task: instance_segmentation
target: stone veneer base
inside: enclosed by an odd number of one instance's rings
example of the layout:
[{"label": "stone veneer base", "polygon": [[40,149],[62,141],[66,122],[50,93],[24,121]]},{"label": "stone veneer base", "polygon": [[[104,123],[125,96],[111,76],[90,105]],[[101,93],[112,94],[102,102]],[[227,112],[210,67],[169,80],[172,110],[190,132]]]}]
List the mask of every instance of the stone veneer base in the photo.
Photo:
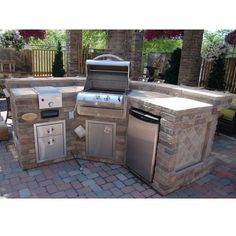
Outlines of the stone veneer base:
[{"label": "stone veneer base", "polygon": [[161,183],[161,182],[154,179],[153,183],[150,185],[162,195],[166,195],[180,188],[193,182],[207,174],[211,172],[216,164],[215,161],[214,157],[212,157],[211,161],[207,162],[201,163],[196,164],[183,170],[178,173],[177,171],[174,175],[173,173],[173,179],[176,179],[176,181],[171,182],[166,181],[168,182]]},{"label": "stone veneer base", "polygon": [[[177,111],[164,106],[156,105],[151,99],[147,100],[151,92],[142,91],[143,96],[137,98],[131,94],[128,98],[128,109],[132,106],[155,114],[161,116],[159,139],[157,151],[154,177],[152,185],[161,194],[165,195],[179,188],[196,180],[212,170],[215,162],[214,156],[210,154],[217,122],[219,108],[228,106],[233,96],[229,94],[218,96],[210,92],[201,95],[201,90],[193,90],[192,94],[189,88],[185,89],[178,86],[167,85],[147,84],[136,82],[131,82],[131,88],[139,89],[142,87],[146,90],[158,92],[151,95],[155,98],[159,96],[164,101],[165,99],[179,97],[197,100],[203,102],[207,102],[209,106],[204,105],[190,109]],[[76,115],[74,120],[68,120],[68,112],[74,109],[77,92],[83,89],[83,87],[74,87],[75,79],[68,79],[69,87],[63,89],[63,106],[60,110],[60,116],[56,120],[66,120],[67,157],[39,164],[36,164],[33,130],[33,124],[43,122],[52,121],[52,119],[43,119],[39,118],[33,122],[26,122],[21,119],[22,115],[28,112],[35,112],[39,117],[40,112],[38,108],[37,95],[32,93],[32,89],[23,89],[22,95],[18,93],[21,90],[11,90],[11,103],[13,116],[14,132],[18,138],[17,150],[21,166],[25,169],[72,159],[78,156],[83,159],[91,160],[95,160],[94,158],[86,156],[85,147],[85,139],[79,139],[73,131],[79,124],[85,126],[85,119],[113,122],[117,122],[117,136],[116,147],[117,151],[115,160],[96,159],[98,161],[103,161],[116,164],[125,164],[126,150],[127,116],[125,120],[80,116]],[[65,86],[67,82],[66,80],[58,80],[59,84]],[[43,81],[30,81],[32,80],[23,83],[43,83]],[[51,85],[52,79],[51,79],[41,85]],[[79,83],[82,83],[82,79],[78,79]],[[57,83],[54,80],[53,85]],[[8,82],[8,86],[12,85]],[[71,151],[76,155],[72,155]]]}]

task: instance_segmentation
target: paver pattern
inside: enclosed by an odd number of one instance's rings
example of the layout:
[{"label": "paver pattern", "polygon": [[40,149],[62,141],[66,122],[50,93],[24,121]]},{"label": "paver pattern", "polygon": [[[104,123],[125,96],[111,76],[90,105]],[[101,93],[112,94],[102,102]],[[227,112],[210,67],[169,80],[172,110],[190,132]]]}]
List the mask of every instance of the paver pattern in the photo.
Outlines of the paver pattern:
[{"label": "paver pattern", "polygon": [[[96,162],[81,160],[74,160],[63,162],[49,166],[45,166],[25,171],[22,170],[17,160],[17,155],[12,140],[0,142],[0,197],[7,198],[161,198],[162,196],[145,183],[140,180],[136,177],[124,167],[119,165],[113,165]],[[236,198],[236,139],[230,138],[221,135],[215,137],[213,148],[213,152],[217,154],[217,162],[213,171],[209,174],[191,184],[180,189],[164,197],[167,198]]]},{"label": "paver pattern", "polygon": [[[0,196],[10,198],[158,198],[163,197],[146,184],[133,175],[131,172],[122,166],[82,160],[73,160],[39,168],[23,171],[19,165],[16,152],[13,144],[4,141],[0,143]],[[220,157],[213,172],[207,175],[191,184],[180,189],[166,196],[168,198],[232,198],[236,197],[236,169],[235,156],[236,140],[229,140],[223,137],[216,137],[213,151],[217,151]],[[227,162],[222,161],[224,156]]]}]

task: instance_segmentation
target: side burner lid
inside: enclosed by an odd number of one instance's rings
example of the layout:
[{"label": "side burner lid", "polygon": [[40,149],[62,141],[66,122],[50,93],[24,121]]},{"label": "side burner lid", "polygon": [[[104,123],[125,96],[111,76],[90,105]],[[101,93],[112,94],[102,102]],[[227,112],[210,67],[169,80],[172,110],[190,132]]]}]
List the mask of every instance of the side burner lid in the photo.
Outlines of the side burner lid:
[{"label": "side burner lid", "polygon": [[53,96],[57,96],[61,94],[59,90],[55,87],[51,86],[42,86],[38,87],[34,87],[34,88],[36,91],[38,95],[41,95],[48,96],[46,95],[50,96],[48,95],[52,96],[55,95]]}]

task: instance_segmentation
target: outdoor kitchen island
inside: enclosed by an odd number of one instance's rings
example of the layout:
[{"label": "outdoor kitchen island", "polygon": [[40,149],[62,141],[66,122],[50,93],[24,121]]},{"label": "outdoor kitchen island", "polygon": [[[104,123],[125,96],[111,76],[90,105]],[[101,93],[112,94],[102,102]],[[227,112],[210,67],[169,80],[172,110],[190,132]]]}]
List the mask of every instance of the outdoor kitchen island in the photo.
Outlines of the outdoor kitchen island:
[{"label": "outdoor kitchen island", "polygon": [[[232,98],[231,94],[218,96],[212,95],[208,92],[206,97],[198,95],[198,91],[193,92],[196,100],[185,98],[180,86],[174,86],[168,90],[168,85],[149,85],[149,90],[160,90],[157,92],[149,92],[147,87],[145,91],[140,89],[136,90],[139,82],[130,82],[131,88],[135,88],[129,94],[125,95],[127,103],[125,116],[114,118],[78,115],[75,111],[73,119],[69,119],[69,113],[75,109],[77,93],[83,90],[83,86],[56,87],[62,94],[62,107],[58,108],[59,111],[58,116],[49,118],[41,118],[41,113],[38,103],[38,97],[34,88],[14,88],[10,89],[11,97],[11,104],[13,115],[13,120],[14,140],[18,154],[19,161],[23,169],[35,168],[42,165],[46,165],[75,158],[109,162],[110,163],[126,165],[126,149],[128,120],[129,108],[134,107],[149,112],[160,117],[160,129],[155,158],[155,164],[153,181],[150,184],[159,192],[164,195],[169,193],[182,186],[191,182],[209,172],[212,168],[215,160],[214,155],[210,154],[216,126],[219,108],[228,106]],[[66,154],[54,159],[42,161],[37,161],[36,154],[34,125],[38,124],[58,122],[65,121],[65,140]],[[74,129],[80,126],[86,130],[86,120],[116,125],[111,127],[114,132],[112,144],[114,148],[114,153],[113,158],[109,158],[91,157],[86,155],[86,136],[78,137]],[[209,103],[195,101],[202,100],[210,98]],[[182,97],[174,89],[180,89]],[[110,133],[110,128],[105,131]],[[49,145],[54,141],[48,141]],[[169,94],[165,93],[169,90]]]}]

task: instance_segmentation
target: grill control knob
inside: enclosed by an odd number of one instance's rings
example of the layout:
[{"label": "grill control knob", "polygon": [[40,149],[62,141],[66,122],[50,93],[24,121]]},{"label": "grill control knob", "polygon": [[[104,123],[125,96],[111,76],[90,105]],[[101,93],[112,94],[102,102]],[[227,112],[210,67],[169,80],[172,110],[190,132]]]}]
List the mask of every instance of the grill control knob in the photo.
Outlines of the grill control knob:
[{"label": "grill control knob", "polygon": [[96,100],[100,100],[100,95],[96,95]]},{"label": "grill control knob", "polygon": [[53,107],[54,103],[53,102],[49,102],[48,105],[49,107]]}]

